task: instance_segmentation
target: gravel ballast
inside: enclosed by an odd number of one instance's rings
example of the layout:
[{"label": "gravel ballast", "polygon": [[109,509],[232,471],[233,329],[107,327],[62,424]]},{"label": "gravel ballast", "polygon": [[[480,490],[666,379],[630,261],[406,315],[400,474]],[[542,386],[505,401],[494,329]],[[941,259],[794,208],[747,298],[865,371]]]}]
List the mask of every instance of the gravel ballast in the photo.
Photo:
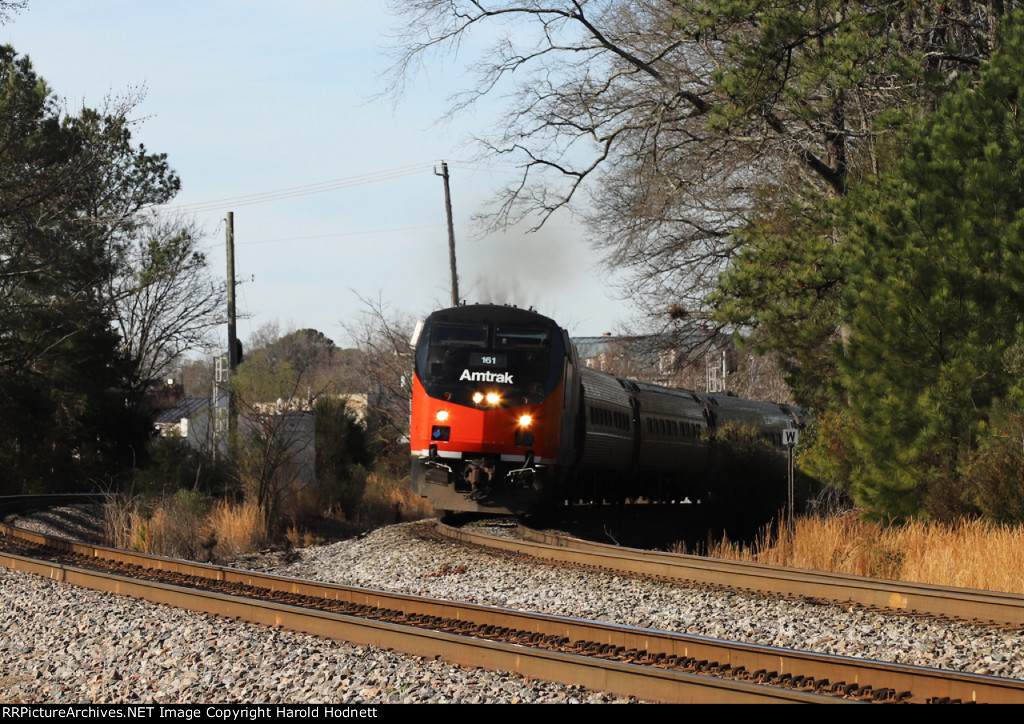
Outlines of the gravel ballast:
[{"label": "gravel ballast", "polygon": [[[54,702],[261,703],[296,702],[378,703],[447,702],[485,703],[630,701],[621,697],[525,679],[515,675],[460,668],[443,662],[328,641],[90,591],[0,568],[0,589],[5,600],[0,645],[0,700],[4,703]],[[424,523],[409,523],[381,529],[361,538],[301,550],[296,561],[282,564],[280,556],[253,556],[234,561],[234,565],[286,575],[526,610],[531,610],[792,648],[1024,679],[1024,634],[962,624],[938,623],[908,616],[878,614],[852,608],[755,597],[565,568],[422,537]]]}]

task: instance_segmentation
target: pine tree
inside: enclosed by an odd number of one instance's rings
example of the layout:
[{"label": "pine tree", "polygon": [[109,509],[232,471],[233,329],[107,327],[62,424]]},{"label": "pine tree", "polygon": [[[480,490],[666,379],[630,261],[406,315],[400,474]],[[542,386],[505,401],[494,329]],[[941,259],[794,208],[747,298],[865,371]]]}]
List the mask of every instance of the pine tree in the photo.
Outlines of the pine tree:
[{"label": "pine tree", "polygon": [[1021,335],[1024,306],[1024,133],[1020,113],[1024,100],[1024,18],[1017,13],[1004,20],[1001,45],[974,87],[963,86],[910,134],[905,157],[889,171],[850,194],[847,235],[850,257],[843,305],[849,325],[849,338],[838,370],[850,408],[848,432],[854,452],[853,492],[861,503],[885,518],[925,514],[946,518],[971,511],[962,471],[982,433],[994,402],[1006,396],[1016,382],[1005,370],[1003,356]]},{"label": "pine tree", "polygon": [[117,269],[115,248],[131,235],[134,215],[143,205],[167,201],[179,188],[163,157],[132,145],[124,107],[105,113],[83,108],[76,116],[64,113],[27,58],[7,46],[0,46],[0,491],[64,490],[109,477],[141,452],[149,424],[126,408],[128,372],[113,325],[114,308],[103,288]]},{"label": "pine tree", "polygon": [[779,354],[788,373],[787,380],[800,404],[820,410],[834,399],[832,384],[844,332],[840,303],[850,251],[837,208],[849,188],[887,167],[905,150],[895,131],[935,108],[952,87],[951,78],[974,83],[978,66],[989,58],[994,44],[993,31],[1014,4],[923,2],[860,3],[831,0],[797,3],[769,0],[705,1],[685,4],[702,22],[709,37],[723,38],[724,60],[716,66],[715,87],[728,101],[717,106],[711,116],[735,136],[758,139],[766,153],[771,139],[786,130],[789,148],[803,168],[780,166],[765,175],[751,212],[732,236],[738,252],[709,299],[719,320],[753,331],[754,348]]}]

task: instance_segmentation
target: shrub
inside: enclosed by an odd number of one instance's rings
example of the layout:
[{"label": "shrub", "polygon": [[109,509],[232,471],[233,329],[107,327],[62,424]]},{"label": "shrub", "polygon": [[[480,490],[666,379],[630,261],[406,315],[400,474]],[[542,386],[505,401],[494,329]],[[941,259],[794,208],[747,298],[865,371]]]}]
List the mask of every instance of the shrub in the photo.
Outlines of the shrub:
[{"label": "shrub", "polygon": [[1024,522],[1024,418],[1017,412],[1000,412],[992,420],[964,472],[965,484],[965,495],[980,511],[985,518],[998,523],[1015,524]]}]

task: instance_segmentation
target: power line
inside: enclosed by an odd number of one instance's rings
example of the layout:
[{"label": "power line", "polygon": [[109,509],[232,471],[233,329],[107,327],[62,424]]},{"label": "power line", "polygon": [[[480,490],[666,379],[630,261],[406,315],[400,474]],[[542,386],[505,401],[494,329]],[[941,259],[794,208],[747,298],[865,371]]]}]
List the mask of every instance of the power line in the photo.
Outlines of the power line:
[{"label": "power line", "polygon": [[[247,246],[263,244],[306,241],[311,241],[344,237],[360,236],[424,230],[437,230],[443,228],[443,224],[433,224],[352,231],[346,231],[296,237],[283,237],[267,239],[260,239],[241,241],[236,241],[236,246]],[[220,247],[220,242],[215,237],[215,232],[204,245],[204,249],[208,251]]]},{"label": "power line", "polygon": [[[436,165],[432,162],[423,162],[415,164],[348,177],[270,191],[224,198],[205,202],[199,202],[177,206],[172,210],[182,212],[196,212],[215,211],[228,206],[243,206],[316,194],[391,180],[433,170]],[[472,171],[503,172],[520,169],[511,165],[498,165],[473,162],[452,162],[449,167]]]},{"label": "power line", "polygon": [[[158,217],[220,211],[227,207],[246,206],[323,193],[406,177],[429,171],[433,173],[435,166],[432,162],[423,162],[405,166],[348,177],[281,189],[174,206],[166,205],[144,207],[131,216],[146,214]],[[518,168],[511,165],[498,165],[473,162],[452,162],[449,167],[470,171],[505,172]],[[93,225],[107,223],[116,223],[128,218],[115,214],[79,219],[78,223]]]},{"label": "power line", "polygon": [[423,225],[354,231],[338,232],[326,234],[297,237],[286,237],[271,239],[263,239],[240,242],[237,245],[247,245],[299,241],[303,241],[375,234],[394,233],[399,232],[441,228],[442,224]]},{"label": "power line", "polygon": [[[149,215],[153,217],[172,217],[176,215],[220,211],[227,207],[246,206],[323,193],[406,177],[429,171],[433,174],[436,167],[432,162],[422,162],[405,166],[320,182],[274,190],[176,206],[172,207],[168,205],[145,207],[132,216]],[[239,242],[243,245],[299,241],[346,236],[386,233],[432,228],[436,225],[420,225],[410,227],[334,233],[314,236],[279,238]],[[518,169],[513,165],[455,161],[449,167],[476,172],[500,173]],[[77,219],[78,223],[90,225],[127,221],[128,217],[109,215],[84,219]],[[208,250],[215,244],[210,243]]]},{"label": "power line", "polygon": [[227,206],[234,207],[256,204],[317,194],[391,180],[433,170],[433,163],[419,163],[412,165],[354,176],[270,191],[224,198],[210,201],[176,206],[173,210],[177,212],[194,213],[220,210]]}]

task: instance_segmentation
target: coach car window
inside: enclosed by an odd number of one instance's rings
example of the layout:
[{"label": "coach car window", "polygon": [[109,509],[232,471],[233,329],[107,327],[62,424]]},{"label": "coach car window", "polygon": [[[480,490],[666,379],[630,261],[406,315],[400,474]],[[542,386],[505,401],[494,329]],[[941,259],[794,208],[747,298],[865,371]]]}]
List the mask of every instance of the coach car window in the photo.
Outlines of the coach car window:
[{"label": "coach car window", "polygon": [[432,333],[432,342],[439,345],[452,346],[487,346],[488,327],[484,325],[465,325],[434,323]]}]

